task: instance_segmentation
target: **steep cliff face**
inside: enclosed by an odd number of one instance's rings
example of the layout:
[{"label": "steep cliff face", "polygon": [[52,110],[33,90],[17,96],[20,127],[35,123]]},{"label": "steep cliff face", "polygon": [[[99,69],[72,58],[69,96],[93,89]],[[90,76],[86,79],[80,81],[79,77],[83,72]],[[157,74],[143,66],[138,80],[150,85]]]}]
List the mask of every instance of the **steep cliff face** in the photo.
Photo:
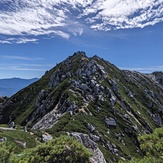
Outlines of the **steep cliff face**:
[{"label": "steep cliff face", "polygon": [[125,71],[120,70],[112,64],[96,56],[88,58],[84,52],[78,52],[69,57],[49,71],[48,70],[41,79],[28,87],[22,90],[8,100],[0,106],[0,112],[1,116],[0,123],[8,123],[9,121],[13,121],[17,124],[30,126],[33,130],[40,129],[45,130],[54,135],[62,134],[67,132],[71,134],[76,133],[83,134],[87,134],[91,140],[97,144],[99,149],[102,151],[107,162],[114,162],[120,159],[129,159],[133,156],[139,157],[142,154],[139,148],[139,144],[136,137],[143,133],[150,133],[154,128],[162,126],[163,94],[163,89],[162,84],[159,78],[156,74],[149,75],[143,74],[137,72]]}]

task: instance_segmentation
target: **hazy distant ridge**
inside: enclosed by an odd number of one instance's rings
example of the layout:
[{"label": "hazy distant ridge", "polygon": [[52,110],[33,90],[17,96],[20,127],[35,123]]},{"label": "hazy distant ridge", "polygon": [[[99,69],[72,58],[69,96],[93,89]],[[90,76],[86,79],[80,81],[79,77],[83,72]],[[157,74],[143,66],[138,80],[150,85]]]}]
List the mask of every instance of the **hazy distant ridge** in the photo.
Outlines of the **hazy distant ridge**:
[{"label": "hazy distant ridge", "polygon": [[25,87],[38,80],[38,78],[27,79],[15,78],[9,78],[7,79],[0,79],[0,96],[11,96],[17,92],[21,89]]}]

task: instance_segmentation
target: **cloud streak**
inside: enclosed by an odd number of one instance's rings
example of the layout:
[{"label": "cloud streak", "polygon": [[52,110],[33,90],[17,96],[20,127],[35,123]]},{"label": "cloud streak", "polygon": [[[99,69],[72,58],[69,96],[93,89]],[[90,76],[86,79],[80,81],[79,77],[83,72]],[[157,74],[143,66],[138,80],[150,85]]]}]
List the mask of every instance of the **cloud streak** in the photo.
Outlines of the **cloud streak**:
[{"label": "cloud streak", "polygon": [[0,66],[0,70],[5,70],[16,71],[14,70],[19,71],[31,71],[44,72],[48,69],[52,67],[52,65],[44,64],[40,65],[42,64],[39,65],[37,64],[3,64],[1,65]]},{"label": "cloud streak", "polygon": [[[19,43],[36,42],[38,41],[35,37],[42,35],[54,36],[55,35],[68,39],[71,35],[78,36],[84,34],[84,27],[86,26],[94,30],[100,30],[104,31],[113,30],[135,28],[142,28],[146,26],[153,25],[163,21],[163,0],[110,0],[106,1],[102,0],[40,0],[0,0],[0,34],[5,35],[9,37],[17,36],[19,40],[13,41],[5,39],[1,39],[0,43]],[[28,38],[30,36],[34,37],[32,39]]]},{"label": "cloud streak", "polygon": [[20,56],[16,56],[10,55],[12,56],[8,55],[0,55],[0,59],[9,60],[21,60],[30,61],[43,60],[43,58],[38,57],[34,57],[30,58],[32,57]]},{"label": "cloud streak", "polygon": [[149,73],[157,71],[163,71],[163,66],[153,66],[151,67],[137,67],[133,68],[132,66],[132,68],[128,67],[119,67],[120,69],[125,70],[136,71],[144,73]]},{"label": "cloud streak", "polygon": [[23,44],[32,42],[33,43],[37,43],[38,39],[34,38],[28,38],[22,37],[18,38],[20,37],[16,38],[10,37],[12,38],[5,38],[5,40],[0,40],[0,43],[3,44],[11,44],[15,43],[19,44]]}]

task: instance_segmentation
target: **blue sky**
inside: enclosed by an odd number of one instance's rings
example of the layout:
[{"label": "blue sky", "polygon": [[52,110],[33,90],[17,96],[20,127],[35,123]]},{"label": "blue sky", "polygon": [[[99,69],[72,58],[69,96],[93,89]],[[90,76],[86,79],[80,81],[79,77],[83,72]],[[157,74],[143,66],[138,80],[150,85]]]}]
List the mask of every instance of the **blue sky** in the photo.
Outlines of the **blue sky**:
[{"label": "blue sky", "polygon": [[18,77],[25,78],[40,77],[48,70],[77,51],[85,51],[89,58],[95,54],[109,61],[122,69],[128,69],[148,73],[155,71],[163,71],[163,0],[108,0],[104,1],[98,0],[25,0],[0,0],[0,78],[5,78]]}]

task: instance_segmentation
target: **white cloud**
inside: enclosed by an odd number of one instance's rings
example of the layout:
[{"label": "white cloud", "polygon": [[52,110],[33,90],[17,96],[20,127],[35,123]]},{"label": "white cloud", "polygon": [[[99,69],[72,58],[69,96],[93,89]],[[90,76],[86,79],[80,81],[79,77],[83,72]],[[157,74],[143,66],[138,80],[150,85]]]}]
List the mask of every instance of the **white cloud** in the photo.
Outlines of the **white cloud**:
[{"label": "white cloud", "polygon": [[34,39],[25,38],[21,38],[17,40],[17,43],[20,44],[29,42],[33,42],[37,43],[38,39],[32,38]]},{"label": "white cloud", "polygon": [[0,43],[3,44],[11,44],[11,42],[6,40],[0,40]]},{"label": "white cloud", "polygon": [[0,43],[5,44],[10,44],[14,43],[21,44],[32,42],[33,43],[37,43],[38,39],[34,38],[29,38],[21,37],[15,38],[13,37],[9,38],[11,37],[7,38],[3,39],[5,40],[0,40]]},{"label": "white cloud", "polygon": [[83,28],[78,28],[74,29],[70,29],[69,31],[75,36],[79,35],[79,36],[83,34]]},{"label": "white cloud", "polygon": [[[133,28],[137,27],[142,28],[149,25],[153,25],[159,22],[163,22],[163,0],[98,0],[22,0],[24,1],[16,0],[0,0],[0,5],[5,7],[1,7],[0,12],[0,34],[6,35],[11,37],[16,36],[27,38],[14,42],[16,43],[37,42],[37,40],[30,40],[26,37],[31,35],[35,37],[41,35],[57,35],[62,37],[68,39],[72,34],[76,36],[83,34],[83,26],[87,25],[94,30],[105,30],[103,31]],[[9,41],[4,39],[5,40],[0,40],[0,43],[14,43]]]},{"label": "white cloud", "polygon": [[[1,34],[12,35],[23,35],[24,33],[28,35],[33,35],[36,31],[36,35],[44,34],[44,30],[45,31],[45,35],[49,29],[51,32],[51,28],[63,27],[65,25],[64,21],[66,17],[64,13],[60,10],[53,8],[52,7],[54,3],[55,2],[49,1],[30,0],[32,1],[24,0],[20,5],[18,0],[15,0],[15,2],[10,1],[8,9],[8,10],[0,12],[0,22],[1,22],[0,26],[0,30]],[[9,9],[14,8],[10,11]],[[0,2],[3,3],[5,2]]]},{"label": "white cloud", "polygon": [[[90,14],[97,13],[93,16],[88,18],[87,22],[91,24],[91,28],[99,30],[107,30],[116,29],[133,28],[138,27],[142,28],[148,25],[152,25],[157,23],[163,21],[163,11],[162,13],[163,5],[163,0],[157,0],[159,1],[153,0],[124,0],[100,1],[101,0],[97,1],[91,6],[85,9],[84,15],[88,15]],[[100,22],[100,23],[97,22],[101,21]]]}]

